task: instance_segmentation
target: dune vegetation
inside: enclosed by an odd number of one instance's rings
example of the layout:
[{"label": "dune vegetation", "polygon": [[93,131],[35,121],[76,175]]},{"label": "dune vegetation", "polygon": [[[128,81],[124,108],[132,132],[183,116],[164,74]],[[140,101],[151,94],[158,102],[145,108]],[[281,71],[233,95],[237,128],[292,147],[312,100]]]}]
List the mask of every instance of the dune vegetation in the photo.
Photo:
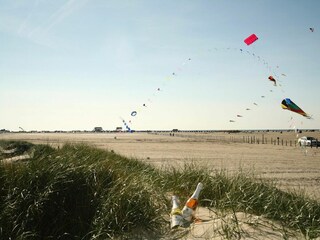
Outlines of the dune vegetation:
[{"label": "dune vegetation", "polygon": [[[274,184],[258,179],[252,174],[245,173],[229,174],[225,171],[215,171],[198,167],[194,164],[188,164],[181,168],[165,167],[160,169],[135,159],[127,158],[110,151],[99,149],[88,145],[76,144],[67,144],[58,149],[45,145],[35,145],[26,142],[0,141],[0,157],[1,161],[0,168],[0,239],[105,239],[110,238],[133,239],[151,239],[170,238],[172,233],[169,226],[172,194],[182,195],[181,202],[185,201],[187,196],[191,194],[198,182],[205,184],[200,197],[200,205],[217,211],[230,212],[235,212],[239,211],[264,217],[303,234],[306,239],[320,237],[320,202],[310,198],[302,193],[280,191]],[[29,158],[22,161],[11,162],[3,159],[11,158],[20,154],[29,154]],[[226,239],[233,239],[233,235],[225,233]]]}]

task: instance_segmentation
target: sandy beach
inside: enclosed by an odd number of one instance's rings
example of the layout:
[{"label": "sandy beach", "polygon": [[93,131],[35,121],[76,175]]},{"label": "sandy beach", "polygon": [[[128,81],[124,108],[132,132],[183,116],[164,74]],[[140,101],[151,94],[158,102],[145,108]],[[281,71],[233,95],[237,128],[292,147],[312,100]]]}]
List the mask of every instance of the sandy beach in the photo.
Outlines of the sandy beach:
[{"label": "sandy beach", "polygon": [[[31,142],[37,144],[46,144],[56,147],[61,146],[65,143],[83,143],[93,145],[99,148],[111,150],[122,155],[139,159],[159,167],[171,165],[177,166],[190,162],[195,162],[201,166],[217,170],[223,169],[231,173],[239,170],[252,172],[258,176],[276,182],[279,187],[283,189],[289,189],[304,190],[309,196],[320,199],[320,148],[303,148],[295,144],[297,137],[293,132],[286,132],[282,133],[276,132],[226,133],[221,132],[211,133],[189,133],[179,132],[174,134],[166,132],[162,133],[158,132],[154,133],[36,133],[10,133],[0,134],[0,139],[13,140],[22,140]],[[320,138],[320,132],[308,132],[300,134],[300,136],[308,135]],[[245,142],[249,139],[256,138],[256,143]],[[271,145],[271,139],[276,142]],[[260,141],[264,137],[264,144]],[[279,136],[279,146],[277,139]]]}]

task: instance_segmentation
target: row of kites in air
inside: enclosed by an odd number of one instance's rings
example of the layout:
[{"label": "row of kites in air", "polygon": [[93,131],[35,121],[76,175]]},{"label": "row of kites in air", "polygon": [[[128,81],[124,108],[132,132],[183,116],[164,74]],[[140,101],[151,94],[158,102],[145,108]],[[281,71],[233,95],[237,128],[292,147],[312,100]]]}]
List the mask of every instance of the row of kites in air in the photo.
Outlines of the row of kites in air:
[{"label": "row of kites in air", "polygon": [[[296,104],[289,98],[284,98],[281,103],[282,110],[283,109],[288,110],[301,115],[309,119],[311,119],[311,116],[309,115],[304,111]],[[244,41],[248,46],[252,44],[256,41],[258,40],[258,38],[255,34],[251,34],[250,36],[245,39],[244,40]],[[277,81],[271,74],[268,78],[269,81],[273,82],[273,86],[277,86]],[[310,28],[308,29],[312,32],[314,32],[314,28]],[[237,117],[242,117],[242,115],[237,115]],[[287,76],[286,75],[282,73],[281,75],[283,76]],[[234,120],[230,120],[230,122],[235,122]],[[257,105],[257,103],[254,103],[254,105]],[[246,110],[250,110],[248,107]],[[262,96],[260,97],[264,98],[264,96]],[[278,85],[281,86],[281,84]]]},{"label": "row of kites in air", "polygon": [[[296,104],[289,98],[284,98],[281,103],[282,109],[288,110],[295,113],[299,114],[309,119],[312,117],[304,111]],[[141,113],[144,108],[147,108],[147,103],[143,103],[138,109],[132,110],[129,119],[128,123],[125,119],[121,118],[123,124],[128,132],[132,132],[132,123],[134,118]],[[281,82],[276,80],[281,77],[274,72],[272,72],[273,68],[263,59],[261,57],[254,54],[249,51],[245,51],[250,55],[251,55],[259,60],[262,60],[264,65],[274,74],[269,76],[268,75],[268,80],[272,82],[274,86],[281,86]],[[248,46],[254,43],[259,38],[254,34],[252,34],[244,40],[245,44]],[[183,62],[182,67],[178,68],[180,72],[182,68],[185,65],[192,60],[190,57]],[[166,79],[170,79],[176,77],[176,72],[172,72],[171,76]],[[161,87],[156,88],[156,92],[161,92]],[[244,116],[237,113],[236,117],[241,118]],[[314,28],[309,28],[310,32],[314,32]],[[237,122],[233,119],[230,119],[229,122]],[[241,49],[235,49],[236,50],[240,50],[241,53],[245,50]],[[280,75],[286,77],[286,74],[283,73]],[[252,103],[256,106],[258,106],[257,102]],[[149,98],[148,101],[150,103],[153,101]],[[250,108],[246,108],[246,110],[251,110]],[[230,51],[230,48],[225,49]],[[216,47],[215,50],[219,50]],[[260,96],[263,98],[266,96]],[[269,91],[272,92],[272,90]],[[152,95],[155,96],[155,94]]]}]

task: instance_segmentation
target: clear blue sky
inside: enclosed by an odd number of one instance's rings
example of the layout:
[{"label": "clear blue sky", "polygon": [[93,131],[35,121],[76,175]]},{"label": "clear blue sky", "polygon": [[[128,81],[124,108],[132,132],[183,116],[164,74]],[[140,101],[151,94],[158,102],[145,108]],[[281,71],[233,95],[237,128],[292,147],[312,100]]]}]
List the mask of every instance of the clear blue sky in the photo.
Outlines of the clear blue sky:
[{"label": "clear blue sky", "polygon": [[[19,130],[19,126],[27,130],[91,130],[96,126],[112,130],[121,125],[124,118],[133,129],[141,130],[152,129],[251,129],[320,128],[320,60],[320,1],[314,0],[264,0],[231,1],[221,0],[196,1],[188,0],[179,1],[163,0],[159,1],[77,0],[0,0],[0,129]],[[290,98],[314,119],[309,120],[297,114],[281,109],[280,104],[283,98]],[[260,38],[248,47],[243,40],[254,32]],[[277,88],[267,79],[272,74],[278,81]],[[134,109],[138,114],[134,117],[129,116]],[[310,26],[314,28],[314,32],[309,31]]]}]

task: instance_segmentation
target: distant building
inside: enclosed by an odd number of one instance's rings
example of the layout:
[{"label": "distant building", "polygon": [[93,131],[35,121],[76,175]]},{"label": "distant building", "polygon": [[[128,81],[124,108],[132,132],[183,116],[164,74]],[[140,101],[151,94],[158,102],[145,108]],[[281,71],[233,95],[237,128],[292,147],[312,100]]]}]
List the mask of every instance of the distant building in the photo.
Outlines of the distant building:
[{"label": "distant building", "polygon": [[116,127],[116,131],[115,129],[116,132],[121,132],[122,131],[122,127]]},{"label": "distant building", "polygon": [[173,129],[172,132],[178,132],[180,130],[176,129]]},{"label": "distant building", "polygon": [[101,127],[95,127],[93,131],[96,132],[103,132],[103,128]]}]

